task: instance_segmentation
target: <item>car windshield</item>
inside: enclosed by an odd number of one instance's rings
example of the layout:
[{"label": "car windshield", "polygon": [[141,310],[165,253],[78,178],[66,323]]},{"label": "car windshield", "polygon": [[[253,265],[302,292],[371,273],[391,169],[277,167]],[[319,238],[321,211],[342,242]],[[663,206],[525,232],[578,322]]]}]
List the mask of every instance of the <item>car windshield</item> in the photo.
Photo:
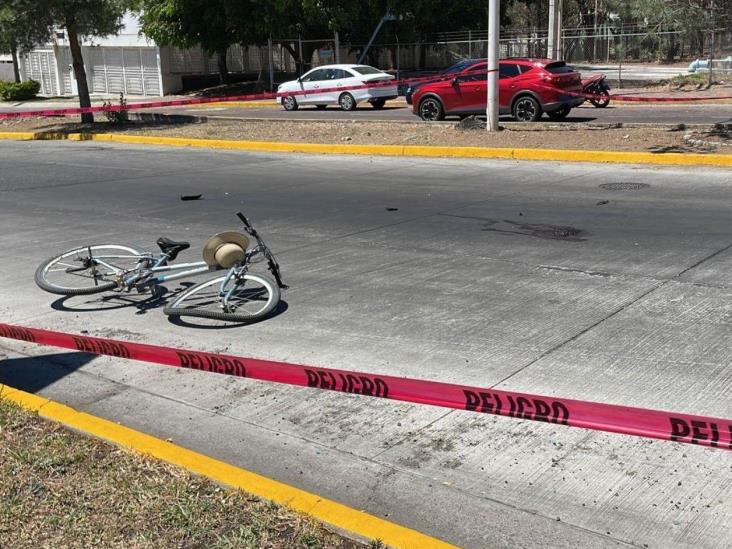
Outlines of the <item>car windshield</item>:
[{"label": "car windshield", "polygon": [[563,61],[557,62],[547,64],[545,68],[547,71],[555,74],[568,73],[574,72],[574,70],[564,62]]},{"label": "car windshield", "polygon": [[382,71],[370,66],[354,66],[356,67],[352,67],[352,69],[359,73],[363,75],[376,74],[380,74]]},{"label": "car windshield", "polygon": [[459,62],[449,67],[443,71],[443,74],[448,74],[461,72],[472,65],[479,63],[479,60],[469,59],[459,61]]}]

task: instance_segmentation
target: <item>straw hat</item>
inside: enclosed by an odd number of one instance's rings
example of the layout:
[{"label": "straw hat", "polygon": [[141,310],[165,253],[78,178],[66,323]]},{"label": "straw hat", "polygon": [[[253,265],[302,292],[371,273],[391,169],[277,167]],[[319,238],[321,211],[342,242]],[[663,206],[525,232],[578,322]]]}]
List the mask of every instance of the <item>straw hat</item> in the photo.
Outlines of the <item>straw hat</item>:
[{"label": "straw hat", "polygon": [[245,251],[249,245],[249,239],[246,235],[232,231],[219,233],[208,239],[203,248],[203,258],[206,263],[211,266],[219,266],[225,268],[230,268],[237,263],[243,260],[245,256]]}]

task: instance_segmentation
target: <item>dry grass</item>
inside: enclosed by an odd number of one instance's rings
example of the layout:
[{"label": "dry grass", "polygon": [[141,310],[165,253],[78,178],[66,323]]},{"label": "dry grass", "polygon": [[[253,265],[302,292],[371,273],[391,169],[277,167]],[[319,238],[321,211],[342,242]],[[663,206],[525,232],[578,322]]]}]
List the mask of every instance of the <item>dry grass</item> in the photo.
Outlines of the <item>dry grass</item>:
[{"label": "dry grass", "polygon": [[355,549],[363,546],[327,531],[306,517],[274,504],[269,504],[243,492],[224,488],[179,469],[80,435],[48,422],[0,398],[0,547],[15,548],[117,547],[122,548],[329,548]]},{"label": "dry grass", "polygon": [[[683,139],[687,132],[658,127],[614,127],[610,125],[591,125],[579,123],[554,123],[547,121],[530,124],[511,124],[502,132],[492,134],[479,130],[459,131],[454,124],[342,121],[210,120],[205,123],[176,124],[153,122],[133,122],[120,126],[113,126],[103,122],[87,125],[74,122],[55,123],[45,119],[0,122],[0,131],[72,132],[121,133],[136,135],[235,140],[276,141],[334,144],[369,144],[535,148],[617,151],[666,152],[701,152],[732,153],[729,139],[714,139],[714,146],[695,146]],[[706,131],[696,130],[698,139],[704,140]]]}]

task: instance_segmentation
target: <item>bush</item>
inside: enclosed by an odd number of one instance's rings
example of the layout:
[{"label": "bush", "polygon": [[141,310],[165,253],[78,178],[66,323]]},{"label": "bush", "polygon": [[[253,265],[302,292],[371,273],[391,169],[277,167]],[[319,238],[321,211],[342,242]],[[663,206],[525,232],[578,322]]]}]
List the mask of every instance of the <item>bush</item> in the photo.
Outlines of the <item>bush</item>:
[{"label": "bush", "polygon": [[20,83],[0,81],[0,100],[5,101],[20,101],[34,98],[40,90],[40,83],[33,80],[29,80]]},{"label": "bush", "polygon": [[[129,120],[129,112],[126,108],[127,104],[123,93],[120,93],[119,100],[119,110],[105,110],[104,114],[110,124],[115,125],[121,125],[127,123]],[[111,102],[107,101],[103,101],[103,108],[110,108],[113,106]]]}]

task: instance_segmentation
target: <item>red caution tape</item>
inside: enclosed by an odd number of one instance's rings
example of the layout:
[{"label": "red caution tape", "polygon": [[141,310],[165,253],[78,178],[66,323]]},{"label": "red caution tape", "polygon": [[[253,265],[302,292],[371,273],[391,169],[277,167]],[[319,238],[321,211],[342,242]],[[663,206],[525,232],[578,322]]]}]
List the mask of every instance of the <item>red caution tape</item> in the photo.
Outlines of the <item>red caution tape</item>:
[{"label": "red caution tape", "polygon": [[[210,97],[148,102],[130,103],[124,106],[120,105],[111,105],[28,111],[4,112],[0,113],[0,120],[39,117],[46,117],[63,116],[89,113],[143,110],[153,108],[181,106],[211,103],[217,103],[268,100],[286,96],[298,96],[316,93],[320,94],[324,93],[350,91],[364,89],[374,89],[407,85],[430,83],[453,79],[454,75],[440,75],[419,78],[372,82],[356,86],[340,86],[310,90],[289,91],[285,93],[273,93],[269,92],[221,97]],[[626,95],[619,94],[610,96],[610,100],[634,102],[673,102],[706,101],[732,99],[732,96],[700,97],[661,97]],[[608,100],[606,96],[569,91],[557,87],[543,86],[560,94],[573,97],[581,97],[588,100],[593,99]],[[496,72],[496,70],[486,72]]]},{"label": "red caution tape", "polygon": [[732,446],[732,420],[514,392],[493,389],[335,369],[315,367],[166,347],[64,333],[0,323],[0,337],[98,354],[284,384],[323,389],[497,415],[528,420],[693,444],[730,450]]},{"label": "red caution tape", "polygon": [[[62,116],[89,113],[143,110],[152,108],[193,105],[197,104],[268,100],[286,96],[299,96],[308,94],[350,91],[365,89],[375,89],[422,83],[429,83],[452,79],[454,75],[433,76],[409,79],[371,82],[356,86],[339,86],[314,90],[307,90],[289,91],[285,93],[274,93],[270,92],[222,97],[210,97],[148,102],[130,103],[126,105],[110,105],[90,107],[81,107],[61,109],[49,109],[32,111],[0,112],[0,120],[24,118]],[[498,72],[496,70],[486,72]]]}]

